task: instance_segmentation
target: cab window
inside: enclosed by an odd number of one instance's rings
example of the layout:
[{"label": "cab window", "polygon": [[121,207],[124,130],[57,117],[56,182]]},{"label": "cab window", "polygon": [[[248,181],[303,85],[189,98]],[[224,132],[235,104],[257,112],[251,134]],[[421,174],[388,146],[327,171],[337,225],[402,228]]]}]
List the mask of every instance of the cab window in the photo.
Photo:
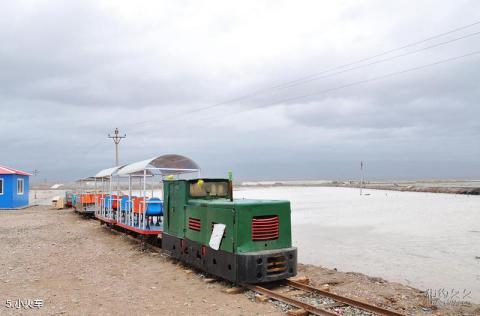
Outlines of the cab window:
[{"label": "cab window", "polygon": [[203,181],[198,181],[190,184],[190,196],[195,198],[196,197],[228,197],[228,181],[217,181],[213,182]]}]

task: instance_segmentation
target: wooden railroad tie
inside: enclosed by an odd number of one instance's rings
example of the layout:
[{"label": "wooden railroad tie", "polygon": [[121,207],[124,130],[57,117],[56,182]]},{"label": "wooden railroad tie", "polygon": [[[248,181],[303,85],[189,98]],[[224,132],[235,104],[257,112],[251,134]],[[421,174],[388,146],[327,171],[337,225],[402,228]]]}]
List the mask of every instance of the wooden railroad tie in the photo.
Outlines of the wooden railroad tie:
[{"label": "wooden railroad tie", "polygon": [[292,316],[307,316],[309,313],[303,309],[301,308],[297,309],[293,309],[287,312],[287,315]]},{"label": "wooden railroad tie", "polygon": [[206,283],[213,283],[217,281],[217,279],[213,278],[205,278],[202,280]]},{"label": "wooden railroad tie", "polygon": [[307,285],[310,284],[310,279],[305,276],[298,276],[288,279],[291,280],[291,281]]},{"label": "wooden railroad tie", "polygon": [[255,301],[260,303],[264,303],[268,301],[269,299],[270,298],[266,296],[261,294],[255,294]]},{"label": "wooden railroad tie", "polygon": [[233,288],[229,288],[225,290],[225,293],[230,294],[239,294],[244,292],[246,290],[242,287],[231,287]]}]

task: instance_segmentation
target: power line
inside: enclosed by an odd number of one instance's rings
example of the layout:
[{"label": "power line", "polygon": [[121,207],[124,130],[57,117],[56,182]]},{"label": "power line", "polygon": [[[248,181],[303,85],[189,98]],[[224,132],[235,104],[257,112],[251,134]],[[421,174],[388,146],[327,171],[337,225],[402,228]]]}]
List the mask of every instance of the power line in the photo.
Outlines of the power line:
[{"label": "power line", "polygon": [[306,80],[288,85],[287,85],[282,88],[288,88],[299,85],[303,84],[320,79],[331,77],[346,72],[363,68],[377,64],[393,60],[399,58],[411,55],[448,44],[464,39],[475,36],[479,35],[480,31],[479,31],[446,41],[431,45],[420,49],[405,53],[394,56],[358,66],[345,69],[329,74],[321,76],[316,76]]},{"label": "power line", "polygon": [[[82,152],[83,155],[87,155],[88,154],[94,149],[102,143],[102,141],[98,141],[93,144],[94,145],[89,146],[86,150]],[[116,148],[116,166],[120,165],[119,164],[119,160],[118,155],[119,157],[118,150],[118,142],[117,144],[114,138],[114,141]],[[126,134],[122,135],[124,136],[119,136],[120,140],[118,141],[119,143],[121,139],[126,138]],[[116,136],[112,137],[111,137],[109,133],[107,138],[113,138]],[[118,132],[118,128],[117,128],[114,130]]]},{"label": "power line", "polygon": [[479,21],[463,26],[462,26],[449,31],[445,32],[417,41],[395,48],[386,51],[369,57],[364,58],[348,63],[337,66],[320,72],[315,74],[310,75],[282,84],[275,86],[276,87],[281,87],[288,84],[302,80],[305,80],[315,76],[320,75],[324,73],[336,70],[340,68],[351,66],[360,63],[374,59],[378,57],[386,55],[391,53],[418,45],[440,37],[460,31],[480,24],[480,21]]},{"label": "power line", "polygon": [[[229,117],[233,115],[251,111],[260,108],[265,107],[283,102],[288,102],[312,96],[329,93],[338,90],[361,84],[377,81],[391,77],[414,71],[417,71],[426,68],[442,64],[471,56],[480,53],[480,51],[476,51],[467,54],[442,60],[432,63],[400,71],[387,74],[373,78],[354,82],[336,87],[327,89],[314,93],[278,100],[272,103],[265,105],[261,105],[242,110],[222,116],[225,117]],[[344,72],[355,69],[363,68],[364,67],[397,58],[412,54],[428,49],[436,47],[462,39],[480,34],[480,32],[475,32],[468,35],[437,44],[414,51],[378,61],[368,64],[359,66],[354,68],[350,68],[338,73],[328,75],[323,77],[329,77]],[[211,116],[206,120],[217,118],[217,116]],[[153,121],[143,121],[142,124],[149,123]],[[174,116],[169,118],[169,120],[176,117]],[[99,144],[98,142],[95,146]]]},{"label": "power line", "polygon": [[[206,110],[224,105],[247,99],[267,91],[283,88],[287,88],[315,80],[335,75],[349,71],[369,66],[394,59],[417,53],[422,51],[451,43],[459,40],[478,35],[480,32],[473,33],[447,41],[439,43],[407,53],[394,56],[367,64],[341,70],[340,69],[368,61],[398,51],[408,48],[457,32],[480,24],[480,20],[475,22],[441,33],[395,48],[367,57],[333,67],[320,72],[309,75],[266,88],[256,90],[248,94],[214,104],[194,109],[189,111],[183,112],[169,116],[169,120],[170,120]],[[144,121],[140,121],[126,125],[127,126],[135,126],[154,122],[151,120],[146,120]],[[85,151],[85,154],[88,153],[100,144],[102,142],[97,142]],[[336,70],[340,70],[334,73],[320,77],[317,77]],[[251,111],[251,108],[246,110]]]},{"label": "power line", "polygon": [[[423,65],[395,72],[389,73],[383,75],[368,79],[353,82],[339,86],[327,89],[317,92],[278,100],[272,103],[257,106],[246,109],[225,115],[223,117],[228,117],[234,115],[245,112],[247,112],[261,108],[281,103],[289,102],[313,96],[324,94],[354,86],[381,80],[400,75],[407,73],[416,71],[435,66],[458,60],[464,58],[480,54],[480,50],[442,60],[436,62]],[[212,119],[217,117],[211,117],[208,119]]]},{"label": "power line", "polygon": [[[179,117],[198,112],[228,104],[247,99],[260,94],[264,92],[281,88],[301,81],[308,80],[314,77],[333,71],[367,61],[398,51],[424,43],[440,37],[460,31],[480,24],[480,20],[479,21],[445,32],[417,41],[377,54],[351,62],[330,68],[320,72],[309,75],[273,86],[256,90],[251,93],[214,104],[198,108],[190,111],[184,112],[170,118]],[[470,37],[478,34],[474,33],[469,35]],[[449,41],[442,44],[451,43]],[[456,40],[462,39],[467,37],[463,37]]]},{"label": "power line", "polygon": [[[472,23],[441,33],[428,37],[424,39],[409,43],[399,47],[395,48],[364,58],[359,59],[354,61],[330,68],[320,72],[289,81],[270,87],[256,90],[251,93],[214,104],[179,113],[175,115],[169,116],[169,120],[189,115],[224,105],[247,99],[267,91],[288,87],[300,84],[299,82],[317,80],[325,77],[315,78],[315,77],[337,70],[367,61],[398,51],[408,48],[457,32],[480,24],[480,20]],[[395,56],[379,61],[368,64],[364,66],[358,66],[354,68],[350,68],[327,76],[330,76],[364,67],[413,54],[425,50],[444,45],[479,34],[480,32],[476,32],[464,36],[440,43],[429,46],[415,51]],[[136,122],[126,126],[134,126],[153,122],[150,120]]]}]

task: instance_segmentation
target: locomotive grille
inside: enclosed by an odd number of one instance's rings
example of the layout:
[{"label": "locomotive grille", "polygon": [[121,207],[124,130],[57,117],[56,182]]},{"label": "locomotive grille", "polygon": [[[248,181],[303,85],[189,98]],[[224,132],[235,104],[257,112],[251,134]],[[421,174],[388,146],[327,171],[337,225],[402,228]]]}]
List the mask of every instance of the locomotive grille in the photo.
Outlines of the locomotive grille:
[{"label": "locomotive grille", "polygon": [[196,218],[189,217],[188,224],[189,229],[196,231],[200,231],[201,229],[201,220]]},{"label": "locomotive grille", "polygon": [[271,275],[280,274],[286,271],[287,269],[287,262],[285,256],[281,255],[276,256],[268,257],[267,262],[267,275]]},{"label": "locomotive grille", "polygon": [[278,239],[279,235],[279,220],[277,215],[272,216],[257,216],[252,218],[252,241],[261,241],[274,240]]}]

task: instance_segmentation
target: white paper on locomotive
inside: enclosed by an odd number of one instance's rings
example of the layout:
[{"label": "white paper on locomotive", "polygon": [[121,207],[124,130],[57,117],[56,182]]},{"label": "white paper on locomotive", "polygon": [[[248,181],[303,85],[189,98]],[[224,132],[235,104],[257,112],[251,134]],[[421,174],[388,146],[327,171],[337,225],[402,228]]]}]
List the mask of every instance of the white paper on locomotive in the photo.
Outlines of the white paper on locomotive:
[{"label": "white paper on locomotive", "polygon": [[209,246],[213,249],[215,250],[219,250],[222,239],[226,226],[225,224],[214,224],[214,225],[211,237],[209,242]]}]

